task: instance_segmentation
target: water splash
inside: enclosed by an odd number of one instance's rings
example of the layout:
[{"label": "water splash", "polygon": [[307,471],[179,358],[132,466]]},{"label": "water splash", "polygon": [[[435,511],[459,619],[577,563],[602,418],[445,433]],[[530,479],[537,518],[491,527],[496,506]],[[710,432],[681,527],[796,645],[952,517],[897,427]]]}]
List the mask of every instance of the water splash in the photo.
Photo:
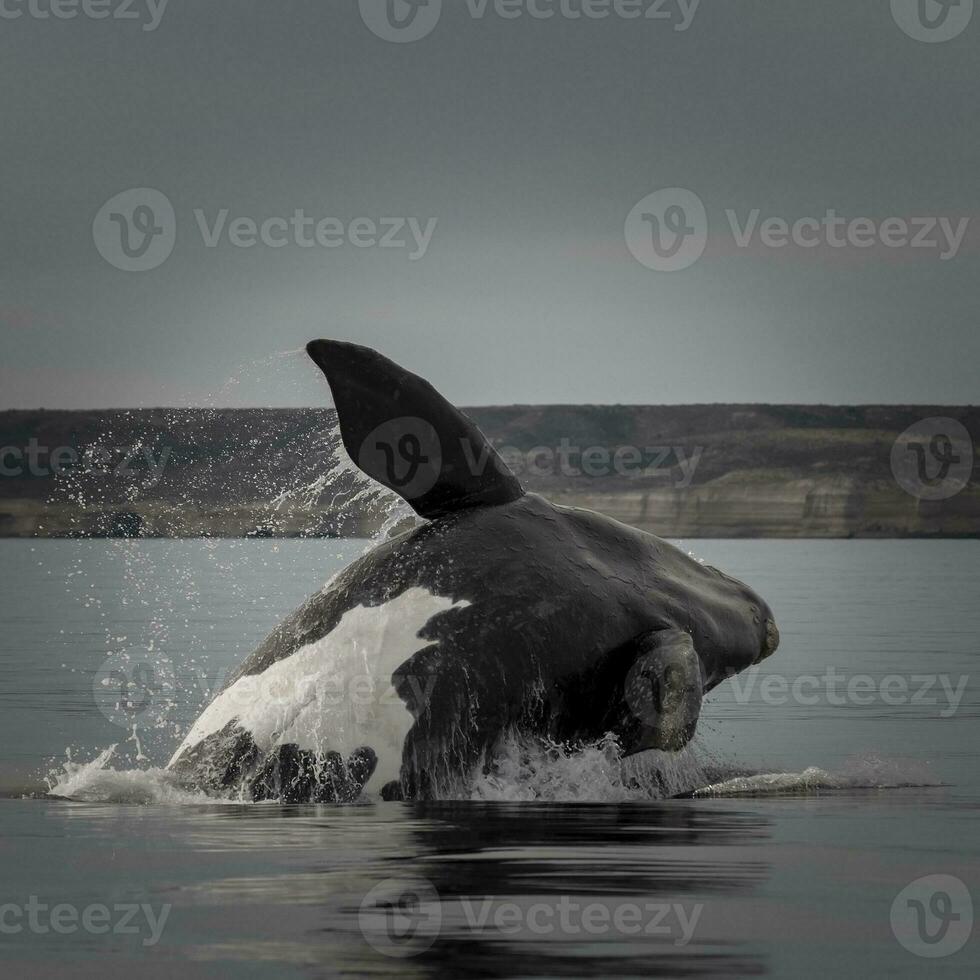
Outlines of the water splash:
[{"label": "water splash", "polygon": [[609,733],[598,741],[575,747],[563,746],[548,740],[519,734],[510,734],[499,743],[488,771],[476,774],[472,780],[470,796],[476,800],[508,802],[586,802],[609,803],[657,800],[690,793],[707,781],[706,766],[707,753],[694,742],[678,752],[649,751],[625,758],[616,737]]},{"label": "water splash", "polygon": [[[134,765],[144,765],[183,734],[191,705],[172,695],[194,678],[194,694],[201,694],[195,715],[221,687],[219,679],[198,691],[202,681],[211,679],[206,628],[178,615],[178,610],[205,600],[191,570],[169,563],[162,567],[141,546],[139,537],[241,536],[243,525],[251,536],[367,537],[366,551],[392,534],[417,526],[420,521],[403,500],[367,478],[352,462],[344,449],[333,409],[273,410],[236,414],[219,406],[232,402],[234,390],[249,373],[276,374],[279,389],[301,383],[310,364],[303,350],[280,352],[242,366],[193,413],[178,409],[111,412],[100,418],[99,428],[80,434],[77,449],[80,465],[64,469],[57,477],[49,502],[56,534],[77,538],[108,538],[109,556],[121,565],[120,586],[111,596],[99,593],[86,574],[84,554],[79,556],[66,584],[68,594],[98,616],[104,633],[104,660],[95,694],[97,703],[125,727],[136,747]],[[235,574],[255,557],[245,548],[230,560],[216,549],[209,552],[230,592],[244,604],[252,600],[237,582],[249,578]],[[152,697],[135,682],[144,665],[152,669]],[[189,649],[175,649],[175,631],[190,635]],[[168,460],[159,470],[131,461]],[[135,690],[144,697],[133,705],[127,696]],[[82,669],[67,663],[65,670]]]},{"label": "water splash", "polygon": [[104,750],[94,759],[86,763],[79,763],[67,758],[60,771],[53,770],[47,778],[48,795],[80,802],[126,804],[174,804],[178,805],[228,803],[235,803],[240,801],[210,796],[181,784],[173,774],[164,769],[153,767],[145,769],[114,769],[111,764],[118,746],[113,745]]},{"label": "water splash", "polygon": [[472,784],[470,797],[475,800],[501,802],[549,801],[554,802],[589,801],[623,802],[643,798],[643,792],[623,779],[620,746],[612,735],[574,751],[552,742],[510,735],[499,745],[493,762],[486,773],[477,774]]},{"label": "water splash", "polygon": [[835,791],[935,787],[944,785],[932,773],[927,764],[920,761],[885,759],[875,754],[849,760],[836,773],[817,767],[808,767],[800,772],[779,772],[742,774],[698,788],[692,795],[699,798],[714,797],[804,795]]},{"label": "water splash", "polygon": [[[943,786],[924,763],[869,755],[846,762],[838,772],[810,766],[799,772],[745,773],[692,745],[677,753],[646,752],[624,759],[617,740],[609,734],[596,742],[573,748],[534,737],[512,734],[499,743],[490,766],[472,776],[465,790],[455,797],[477,801],[506,803],[527,802],[626,804],[682,797],[699,799],[710,798],[804,796],[861,790]],[[253,804],[239,789],[223,795],[203,792],[181,781],[173,772],[160,768],[113,768],[118,746],[111,746],[87,764],[69,759],[47,777],[49,795],[85,802],[128,804]],[[364,793],[356,804],[378,802],[377,790]]]}]

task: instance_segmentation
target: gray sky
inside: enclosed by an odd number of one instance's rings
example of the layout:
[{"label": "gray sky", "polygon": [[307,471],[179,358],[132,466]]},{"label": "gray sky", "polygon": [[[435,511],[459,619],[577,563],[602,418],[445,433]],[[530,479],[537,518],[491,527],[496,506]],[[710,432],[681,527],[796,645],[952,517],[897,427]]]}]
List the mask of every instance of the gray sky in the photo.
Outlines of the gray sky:
[{"label": "gray sky", "polygon": [[[275,357],[321,335],[368,344],[425,376],[458,404],[530,402],[976,402],[980,347],[980,142],[977,119],[980,12],[951,40],[930,44],[904,33],[886,0],[702,0],[685,31],[678,1],[635,0],[641,8],[673,18],[627,20],[611,8],[605,20],[564,17],[559,3],[581,11],[584,0],[536,0],[556,16],[504,18],[478,0],[447,0],[431,34],[413,43],[392,43],[373,34],[353,0],[170,0],[155,30],[144,0],[131,7],[141,19],[38,19],[23,0],[0,0],[17,19],[0,18],[0,82],[3,94],[0,200],[0,407],[326,404],[326,385],[301,356]],[[173,204],[177,232],[172,254],[149,272],[124,271],[102,257],[93,239],[93,220],[108,199],[131,188],[155,188]],[[683,271],[649,269],[630,253],[623,227],[636,202],[661,188],[685,188],[702,200],[708,223],[704,254]],[[300,244],[285,221],[268,227],[276,246],[235,247],[227,231],[234,219],[290,219],[298,208],[315,221],[386,218],[438,219],[426,249],[405,230],[362,224],[337,247]],[[817,245],[774,247],[779,228],[742,246],[737,237],[754,208],[765,219],[873,218],[833,248],[823,225],[805,225]],[[940,247],[901,245],[901,218],[971,222],[954,250],[939,225],[907,227]],[[109,208],[100,233],[110,254],[123,240]],[[195,210],[210,233],[221,209],[229,212],[217,246],[208,247]],[[676,213],[660,213],[662,252],[673,241]],[[152,250],[168,242],[167,216],[149,240]],[[407,247],[380,247],[376,240],[388,230]],[[421,10],[410,29],[424,27],[437,6]]]}]

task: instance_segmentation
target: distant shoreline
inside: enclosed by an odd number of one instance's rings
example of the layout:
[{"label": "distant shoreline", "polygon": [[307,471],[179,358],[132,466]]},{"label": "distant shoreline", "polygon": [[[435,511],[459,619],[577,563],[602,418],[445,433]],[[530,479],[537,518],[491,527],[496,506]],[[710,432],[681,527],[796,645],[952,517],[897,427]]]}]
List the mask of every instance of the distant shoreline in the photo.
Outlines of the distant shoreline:
[{"label": "distant shoreline", "polygon": [[[561,504],[590,508],[668,538],[712,538],[980,538],[980,487],[975,466],[968,484],[943,499],[921,499],[902,486],[893,470],[893,450],[900,435],[926,418],[955,418],[978,446],[980,442],[980,408],[907,405],[824,406],[738,404],[667,406],[506,406],[466,409],[527,486]],[[0,413],[0,538],[113,538],[370,537],[380,525],[385,511],[343,468],[326,480],[338,458],[334,411],[327,409],[141,409],[95,411],[13,410]]]}]

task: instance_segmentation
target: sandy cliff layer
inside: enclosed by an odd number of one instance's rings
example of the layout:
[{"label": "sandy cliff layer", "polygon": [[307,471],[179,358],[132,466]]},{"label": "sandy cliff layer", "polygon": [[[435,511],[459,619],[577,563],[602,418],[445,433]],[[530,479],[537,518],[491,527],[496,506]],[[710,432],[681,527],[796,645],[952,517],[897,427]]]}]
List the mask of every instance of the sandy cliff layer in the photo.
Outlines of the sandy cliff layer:
[{"label": "sandy cliff layer", "polygon": [[[642,528],[673,537],[823,537],[980,536],[980,488],[976,475],[966,487],[943,500],[919,500],[900,486],[891,468],[892,450],[901,433],[924,418],[955,417],[980,447],[980,409],[944,406],[707,406],[518,406],[472,409],[470,413],[518,472],[525,486],[561,503],[595,509]],[[337,463],[336,419],[331,410],[148,410],[93,412],[0,412],[0,451],[9,446],[0,480],[0,536],[363,536],[377,528],[382,510]]]}]

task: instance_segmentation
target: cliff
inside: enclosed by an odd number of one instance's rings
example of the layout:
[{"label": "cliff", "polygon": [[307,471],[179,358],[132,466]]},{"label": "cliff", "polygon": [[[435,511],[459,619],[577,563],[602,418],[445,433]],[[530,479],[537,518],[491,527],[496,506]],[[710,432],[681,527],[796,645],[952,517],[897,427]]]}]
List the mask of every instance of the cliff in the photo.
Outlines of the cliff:
[{"label": "cliff", "polygon": [[[943,499],[921,499],[901,486],[893,471],[892,451],[900,434],[923,418],[956,418],[973,439],[972,458],[980,435],[980,409],[944,406],[693,405],[689,406],[516,406],[467,409],[528,487],[561,503],[592,508],[667,537],[827,537],[980,536],[980,488],[975,480]],[[335,416],[331,410],[156,410],[106,411],[0,411],[0,536],[257,536],[367,535],[377,528],[385,510],[380,499],[353,475],[338,450]]]}]

